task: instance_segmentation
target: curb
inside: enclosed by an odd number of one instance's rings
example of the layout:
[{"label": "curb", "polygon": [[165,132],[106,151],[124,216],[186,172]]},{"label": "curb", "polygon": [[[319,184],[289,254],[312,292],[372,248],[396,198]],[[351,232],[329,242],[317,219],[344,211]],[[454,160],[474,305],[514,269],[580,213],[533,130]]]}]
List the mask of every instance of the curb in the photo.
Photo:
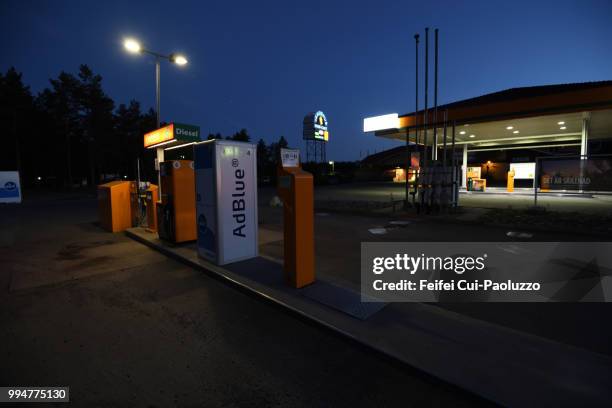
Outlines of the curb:
[{"label": "curb", "polygon": [[[408,368],[427,381],[441,385],[449,390],[462,393],[485,403],[495,403],[494,401],[474,392],[440,378],[403,360],[397,356],[360,339],[349,332],[279,300],[222,273],[223,268],[213,265],[205,266],[185,258],[166,248],[156,245],[149,241],[126,229],[125,235],[134,240],[173,259],[181,263],[194,268],[203,272],[208,276],[237,289],[244,294],[264,301],[274,307],[293,316],[314,327],[325,330],[344,339],[365,350],[376,353],[379,357],[401,368]],[[278,262],[278,260],[263,256],[274,262]]]}]

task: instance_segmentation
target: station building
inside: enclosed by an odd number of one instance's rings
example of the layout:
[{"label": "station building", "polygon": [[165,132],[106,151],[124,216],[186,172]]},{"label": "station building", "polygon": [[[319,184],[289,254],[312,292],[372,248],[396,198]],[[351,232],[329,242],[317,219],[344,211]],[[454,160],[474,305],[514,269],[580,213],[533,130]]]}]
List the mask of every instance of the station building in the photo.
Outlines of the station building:
[{"label": "station building", "polygon": [[[427,140],[428,156],[439,161],[444,157],[462,167],[461,187],[465,190],[471,178],[486,180],[487,190],[491,192],[506,188],[510,171],[513,171],[517,192],[539,188],[545,191],[556,186],[566,189],[590,187],[599,191],[612,191],[612,81],[603,81],[514,88],[438,106],[437,121],[431,106],[426,117],[422,111],[399,115],[392,114],[364,119],[364,132],[374,132],[375,136],[403,141],[407,147],[403,149],[391,149],[388,154],[365,158],[367,162],[374,163],[381,159],[403,172],[397,162],[408,163],[409,151],[423,151],[423,141]],[[428,123],[426,138],[423,124],[426,118]]]}]

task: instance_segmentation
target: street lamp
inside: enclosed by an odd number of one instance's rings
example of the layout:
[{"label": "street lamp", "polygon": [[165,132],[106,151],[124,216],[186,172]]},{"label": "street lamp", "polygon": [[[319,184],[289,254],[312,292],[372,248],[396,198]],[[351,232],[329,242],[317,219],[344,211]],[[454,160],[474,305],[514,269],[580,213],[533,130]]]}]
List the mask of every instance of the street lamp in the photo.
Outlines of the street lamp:
[{"label": "street lamp", "polygon": [[[134,54],[143,53],[151,55],[155,57],[156,83],[156,120],[157,128],[160,128],[160,60],[165,59],[180,66],[186,65],[188,61],[184,55],[172,53],[173,54],[166,55],[143,48],[139,42],[132,38],[126,38],[124,41],[124,46],[127,51]],[[158,198],[161,199],[162,190],[161,189],[161,177],[158,165],[164,161],[164,151],[163,147],[156,148],[157,158],[158,191]]]},{"label": "street lamp", "polygon": [[172,54],[168,57],[170,57],[170,60],[178,65],[182,65],[180,66],[187,64],[188,61],[187,60],[183,55],[177,54]]},{"label": "street lamp", "polygon": [[333,161],[329,161],[329,165],[331,166],[331,173],[334,174],[335,172],[335,162]]},{"label": "street lamp", "polygon": [[180,66],[187,65],[188,61],[184,55],[172,53],[173,54],[166,55],[143,48],[139,42],[132,38],[126,38],[124,41],[124,46],[127,51],[131,53],[143,53],[151,55],[155,57],[156,69],[156,108],[157,128],[160,128],[160,60],[165,59]]},{"label": "street lamp", "polygon": [[141,47],[139,43],[136,40],[132,39],[126,39],[124,42],[124,46],[128,51],[133,53],[137,53],[141,51]]}]

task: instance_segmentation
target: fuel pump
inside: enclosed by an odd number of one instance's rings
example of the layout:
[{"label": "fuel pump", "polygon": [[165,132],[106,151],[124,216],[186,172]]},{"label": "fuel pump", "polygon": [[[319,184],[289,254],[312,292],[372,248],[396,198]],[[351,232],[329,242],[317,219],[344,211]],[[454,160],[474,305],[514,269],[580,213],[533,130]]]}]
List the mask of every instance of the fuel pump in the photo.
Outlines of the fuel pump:
[{"label": "fuel pump", "polygon": [[158,201],[158,189],[157,185],[150,184],[146,191],[145,205],[146,209],[147,231],[152,232],[157,232],[157,210],[156,206]]},{"label": "fuel pump", "polygon": [[171,242],[178,243],[196,240],[197,236],[196,232],[195,187],[195,181],[193,161],[189,160],[174,160],[161,163],[160,169],[161,179],[161,200],[157,205],[157,226],[159,237]]}]

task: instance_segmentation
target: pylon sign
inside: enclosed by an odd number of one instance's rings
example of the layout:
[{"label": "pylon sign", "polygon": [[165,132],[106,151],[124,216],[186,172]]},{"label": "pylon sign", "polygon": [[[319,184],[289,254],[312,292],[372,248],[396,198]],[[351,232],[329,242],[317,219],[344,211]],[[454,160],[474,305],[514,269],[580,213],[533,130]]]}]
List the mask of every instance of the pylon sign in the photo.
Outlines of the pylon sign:
[{"label": "pylon sign", "polygon": [[325,115],[322,111],[317,111],[317,112],[306,115],[303,122],[303,139],[308,140],[320,140],[326,142],[329,140],[329,136],[328,123],[327,119]]}]

